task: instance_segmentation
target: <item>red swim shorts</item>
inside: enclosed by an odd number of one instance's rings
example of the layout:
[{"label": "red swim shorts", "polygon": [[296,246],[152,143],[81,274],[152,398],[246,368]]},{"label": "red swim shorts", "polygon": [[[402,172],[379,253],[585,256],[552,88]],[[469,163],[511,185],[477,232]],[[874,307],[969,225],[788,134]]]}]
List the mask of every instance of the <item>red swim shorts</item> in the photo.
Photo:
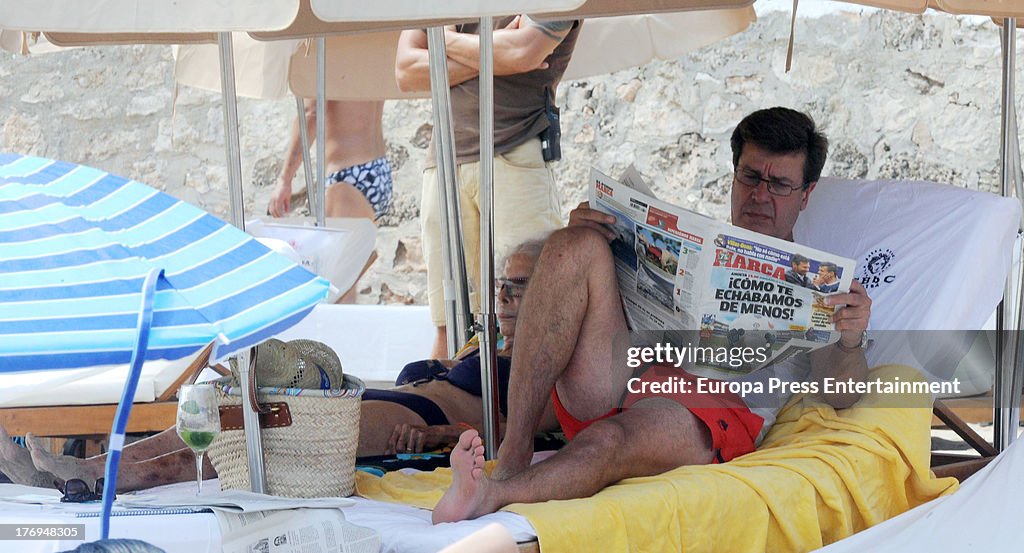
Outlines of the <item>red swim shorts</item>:
[{"label": "red swim shorts", "polygon": [[[552,400],[555,414],[567,439],[571,440],[581,431],[593,423],[616,414],[645,398],[662,397],[672,400],[690,410],[709,430],[716,456],[715,463],[721,463],[753,451],[755,447],[755,441],[763,425],[763,419],[749,410],[737,394],[723,390],[698,393],[698,377],[671,366],[654,365],[639,377],[639,382],[647,385],[632,384],[632,388],[641,390],[635,393],[628,392],[623,402],[622,409],[614,409],[599,417],[588,421],[581,421],[572,416],[564,407],[555,389],[552,390]],[[670,393],[651,391],[652,387],[659,390],[673,389],[669,384],[675,381],[674,391]],[[703,379],[705,387],[711,387],[720,380]],[[662,385],[659,387],[651,386],[652,382]],[[680,381],[689,383],[683,385]]]}]

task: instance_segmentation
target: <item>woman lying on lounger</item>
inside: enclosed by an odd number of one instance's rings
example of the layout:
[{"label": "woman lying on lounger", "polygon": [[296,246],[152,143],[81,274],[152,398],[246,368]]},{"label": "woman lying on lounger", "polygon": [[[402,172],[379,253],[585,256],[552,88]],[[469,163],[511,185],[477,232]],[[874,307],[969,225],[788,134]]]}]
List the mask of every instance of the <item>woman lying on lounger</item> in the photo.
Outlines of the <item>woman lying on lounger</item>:
[{"label": "woman lying on lounger", "polygon": [[[475,348],[465,348],[454,360],[414,362],[408,365],[401,372],[394,388],[387,390],[367,390],[361,403],[360,432],[357,456],[424,451],[457,442],[459,434],[469,426],[482,428],[482,410],[479,357]],[[183,444],[173,428],[131,444],[123,449],[117,491],[131,491],[195,478],[194,454]],[[52,488],[53,481],[79,478],[90,483],[103,474],[106,459],[104,454],[84,459],[53,454],[31,434],[27,438],[29,449],[18,447],[0,427],[0,470],[16,483]],[[496,279],[498,327],[504,338],[498,359],[500,406],[503,417],[506,407],[511,353],[519,305],[544,242],[534,241],[522,244],[505,258],[500,277]],[[217,474],[206,456],[203,474],[211,478]]]}]

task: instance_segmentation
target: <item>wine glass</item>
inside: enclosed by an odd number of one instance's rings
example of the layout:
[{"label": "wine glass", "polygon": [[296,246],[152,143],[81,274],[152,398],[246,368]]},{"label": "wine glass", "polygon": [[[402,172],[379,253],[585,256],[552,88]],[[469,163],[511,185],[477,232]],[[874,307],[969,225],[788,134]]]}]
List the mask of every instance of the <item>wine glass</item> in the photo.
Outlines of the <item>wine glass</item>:
[{"label": "wine glass", "polygon": [[196,458],[197,482],[198,486],[197,495],[201,493],[203,479],[202,475],[203,457],[206,450],[220,431],[220,422],[219,411],[214,386],[209,384],[182,385],[178,393],[178,401],[176,430],[178,435],[187,446],[195,452]]}]

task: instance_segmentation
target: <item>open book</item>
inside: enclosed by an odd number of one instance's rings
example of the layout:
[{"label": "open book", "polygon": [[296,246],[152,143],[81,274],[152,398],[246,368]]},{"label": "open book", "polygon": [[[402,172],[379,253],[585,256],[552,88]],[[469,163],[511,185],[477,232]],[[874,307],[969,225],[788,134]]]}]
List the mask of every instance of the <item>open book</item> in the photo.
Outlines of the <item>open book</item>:
[{"label": "open book", "polygon": [[[746,372],[832,342],[839,338],[832,321],[835,308],[824,303],[827,293],[848,291],[853,277],[855,261],[714,220],[654,198],[636,170],[629,170],[619,182],[592,168],[589,195],[590,207],[616,216],[615,237],[611,243],[626,317],[632,331],[641,333],[649,343],[675,344],[677,357],[687,356],[676,366],[709,368],[720,373]],[[641,360],[629,359],[637,367]]]}]

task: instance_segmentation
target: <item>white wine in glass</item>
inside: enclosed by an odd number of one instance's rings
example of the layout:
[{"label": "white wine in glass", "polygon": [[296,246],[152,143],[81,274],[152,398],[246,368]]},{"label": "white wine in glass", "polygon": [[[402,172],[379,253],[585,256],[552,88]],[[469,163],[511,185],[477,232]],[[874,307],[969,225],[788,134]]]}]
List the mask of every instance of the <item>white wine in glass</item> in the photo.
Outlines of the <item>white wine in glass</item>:
[{"label": "white wine in glass", "polygon": [[202,475],[203,457],[206,450],[220,431],[219,409],[216,398],[214,385],[206,384],[198,385],[183,385],[178,392],[178,403],[176,429],[178,435],[189,448],[193,450],[196,456],[196,465],[198,489],[197,494],[201,493],[203,476]]}]

